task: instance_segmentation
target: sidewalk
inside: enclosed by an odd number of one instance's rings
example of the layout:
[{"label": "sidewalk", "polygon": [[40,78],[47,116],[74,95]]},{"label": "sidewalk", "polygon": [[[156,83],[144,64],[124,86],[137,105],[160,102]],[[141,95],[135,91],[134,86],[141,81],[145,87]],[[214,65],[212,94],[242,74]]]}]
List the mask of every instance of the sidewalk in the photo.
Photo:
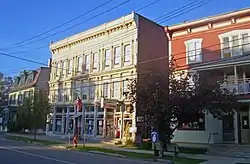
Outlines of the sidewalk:
[{"label": "sidewalk", "polygon": [[[247,162],[250,164],[250,159],[238,158],[227,157],[211,156],[199,154],[187,154],[179,153],[179,157],[187,158],[191,158],[198,159],[207,160],[207,161],[200,164],[234,164],[237,162],[241,162],[245,163]],[[153,151],[144,150],[134,149],[123,148],[113,145],[107,143],[105,139],[101,138],[92,138],[91,140],[89,136],[86,140],[86,142],[85,145],[91,147],[96,147],[109,149],[119,151],[131,152],[138,153],[149,154],[153,154]],[[61,136],[54,136],[38,135],[36,139],[54,141],[61,142],[66,145],[68,144],[68,138],[65,138]],[[6,135],[13,136],[19,136],[24,137],[33,138],[33,135],[17,134],[6,133]],[[164,154],[169,156],[173,156],[173,153],[169,152],[165,152]],[[79,144],[83,144],[84,142],[83,140],[79,140]]]},{"label": "sidewalk", "polygon": [[[105,148],[120,151],[131,152],[149,154],[153,154],[153,151],[144,150],[134,149],[122,148],[114,145],[108,144],[109,143],[105,142],[105,139],[96,139],[89,142],[91,139],[88,138],[85,144],[86,146],[95,147]],[[68,144],[68,139],[62,138],[58,136],[53,136],[39,135],[38,134],[37,139],[43,140],[47,140],[61,142],[67,144]],[[217,157],[198,154],[196,155],[179,153],[179,157],[191,158],[209,160],[215,158]],[[19,136],[24,137],[33,138],[33,135],[17,134],[6,133],[6,135],[13,136]],[[169,152],[165,152],[165,155],[173,156],[173,153]],[[83,144],[84,142],[83,140],[79,140],[78,144]],[[96,142],[93,142],[94,141]]]},{"label": "sidewalk", "polygon": [[241,164],[250,164],[250,159],[240,158],[223,157],[222,157],[217,157],[217,158],[209,160],[205,162],[199,163],[202,164],[238,164],[236,163]]}]

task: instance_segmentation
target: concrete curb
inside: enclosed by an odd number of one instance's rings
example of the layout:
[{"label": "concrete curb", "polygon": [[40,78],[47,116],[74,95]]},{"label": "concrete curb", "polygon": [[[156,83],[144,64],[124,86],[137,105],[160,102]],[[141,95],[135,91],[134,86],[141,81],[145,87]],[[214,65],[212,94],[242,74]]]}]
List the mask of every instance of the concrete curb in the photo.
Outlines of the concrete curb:
[{"label": "concrete curb", "polygon": [[96,154],[107,155],[111,156],[124,158],[128,158],[128,157],[123,155],[110,153],[106,153],[97,151],[87,151],[90,153]]},{"label": "concrete curb", "polygon": [[65,147],[67,146],[59,145],[53,145],[51,146],[52,145],[48,146],[54,148],[58,149],[69,150],[69,148]]}]

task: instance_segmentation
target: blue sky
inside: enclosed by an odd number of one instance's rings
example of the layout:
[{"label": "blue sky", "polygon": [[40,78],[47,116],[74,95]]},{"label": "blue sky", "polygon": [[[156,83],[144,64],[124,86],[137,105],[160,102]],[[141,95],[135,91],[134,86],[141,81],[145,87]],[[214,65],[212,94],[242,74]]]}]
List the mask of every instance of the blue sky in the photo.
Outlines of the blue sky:
[{"label": "blue sky", "polygon": [[[0,29],[0,48],[7,47],[43,32],[77,16],[102,3],[103,3],[109,0],[93,0],[89,1],[85,0],[40,0],[42,1],[34,0],[0,0],[0,20],[1,24]],[[0,52],[9,53],[24,51],[29,51],[21,54],[16,54],[16,56],[22,57],[44,63],[46,64],[51,55],[48,47],[34,51],[35,48],[43,46],[47,44],[51,41],[56,41],[98,25],[117,18],[127,14],[134,10],[154,1],[156,0],[131,0],[131,1],[110,12],[89,21],[68,31],[25,47],[7,50],[0,50]],[[240,9],[250,7],[250,0],[213,0],[213,1],[199,8],[175,18],[167,22],[165,22],[161,25],[169,25],[179,23],[187,20],[191,20]],[[171,11],[194,0],[160,0],[159,2],[139,12],[142,15],[150,19],[153,19]],[[20,60],[2,56],[0,54],[0,72],[2,72],[6,75],[14,76],[24,69],[33,69],[42,65],[40,65],[27,62]],[[114,0],[114,1],[95,11],[61,28],[54,31],[55,32],[62,30],[77,23],[81,22],[91,17],[120,3],[126,0]]]}]

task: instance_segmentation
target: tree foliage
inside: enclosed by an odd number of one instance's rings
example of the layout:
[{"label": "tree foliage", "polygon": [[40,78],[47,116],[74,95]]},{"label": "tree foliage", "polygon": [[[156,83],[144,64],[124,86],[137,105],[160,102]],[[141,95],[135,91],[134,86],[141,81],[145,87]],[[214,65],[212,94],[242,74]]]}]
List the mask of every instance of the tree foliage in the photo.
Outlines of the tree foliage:
[{"label": "tree foliage", "polygon": [[1,107],[8,104],[8,94],[13,83],[13,81],[12,77],[5,77],[3,73],[0,72],[0,110],[1,108]]},{"label": "tree foliage", "polygon": [[26,128],[30,129],[34,131],[34,139],[36,139],[36,133],[38,129],[45,129],[47,114],[50,113],[51,108],[47,94],[41,91],[37,92],[34,92],[33,96],[29,97],[31,98],[26,98],[21,106],[19,107],[18,112],[18,126],[20,126],[22,128]]},{"label": "tree foliage", "polygon": [[208,77],[201,72],[198,73],[177,72],[173,60],[170,65],[169,71],[160,71],[157,73],[153,73],[143,76],[139,74],[139,79],[133,81],[130,86],[129,89],[131,99],[136,103],[137,109],[137,116],[144,116],[143,132],[149,132],[155,130],[158,132],[161,143],[165,143],[170,142],[173,137],[173,133],[178,127],[184,123],[195,121],[200,114],[210,114],[216,118],[221,119],[226,115],[232,114],[237,107],[238,103],[235,94],[230,92],[226,89],[222,89],[221,86],[223,80]]}]

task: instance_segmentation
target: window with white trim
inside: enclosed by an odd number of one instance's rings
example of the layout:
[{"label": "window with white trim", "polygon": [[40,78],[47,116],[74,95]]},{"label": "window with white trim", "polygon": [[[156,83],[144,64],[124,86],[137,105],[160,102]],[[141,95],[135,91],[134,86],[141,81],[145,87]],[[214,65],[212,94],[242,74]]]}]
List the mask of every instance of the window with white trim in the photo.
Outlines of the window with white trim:
[{"label": "window with white trim", "polygon": [[90,55],[86,55],[85,58],[85,71],[88,72],[90,71]]},{"label": "window with white trim", "polygon": [[62,64],[62,76],[65,76],[66,74],[66,61],[63,61]]},{"label": "window with white trim", "polygon": [[105,62],[105,68],[108,67],[110,67],[111,63],[111,53],[109,49],[107,50],[105,50],[105,57],[104,60],[105,58],[104,64]]},{"label": "window with white trim", "polygon": [[69,60],[68,61],[68,74],[71,74],[73,69],[73,60],[71,59]]},{"label": "window with white trim", "polygon": [[81,90],[82,94],[82,99],[84,100],[88,99],[89,95],[89,86],[87,84],[83,84],[81,88],[82,88],[82,92]]},{"label": "window with white trim", "polygon": [[189,40],[185,42],[186,48],[186,57],[187,61],[186,59],[187,64],[190,64],[202,62],[202,39],[191,39],[193,40]]},{"label": "window with white trim", "polygon": [[96,88],[93,84],[92,86],[90,86],[89,90],[90,88],[90,95],[89,93],[90,100],[94,100],[95,98],[95,92]]},{"label": "window with white trim", "polygon": [[105,98],[109,97],[109,83],[108,82],[104,82],[103,85],[103,97]]},{"label": "window with white trim", "polygon": [[60,75],[60,63],[56,63],[56,77],[59,77]]},{"label": "window with white trim", "polygon": [[250,41],[249,36],[250,38],[250,33],[246,33],[242,34],[242,46],[243,54],[246,54],[250,52]]},{"label": "window with white trim", "polygon": [[243,55],[250,54],[250,38],[249,40],[250,33],[250,29],[246,29],[242,30],[236,30],[221,34],[219,36],[221,44],[221,58],[225,58],[237,56]]},{"label": "window with white trim", "polygon": [[125,45],[124,48],[124,62],[127,63],[131,62],[132,58],[131,51],[131,45]]},{"label": "window with white trim", "polygon": [[77,68],[78,73],[82,73],[83,57],[81,56],[79,57],[78,58],[78,70]]},{"label": "window with white trim", "polygon": [[99,58],[98,53],[94,53],[93,56],[93,71],[97,71],[98,70]]},{"label": "window with white trim", "polygon": [[123,93],[128,91],[128,80],[123,80],[123,85],[122,83],[123,87]]},{"label": "window with white trim", "polygon": [[119,99],[120,97],[120,82],[118,81],[113,81],[112,84],[112,88],[111,92],[112,90],[111,95],[114,99],[115,98]]},{"label": "window with white trim", "polygon": [[114,50],[114,65],[119,65],[121,61],[121,48],[119,47],[115,47]]}]

